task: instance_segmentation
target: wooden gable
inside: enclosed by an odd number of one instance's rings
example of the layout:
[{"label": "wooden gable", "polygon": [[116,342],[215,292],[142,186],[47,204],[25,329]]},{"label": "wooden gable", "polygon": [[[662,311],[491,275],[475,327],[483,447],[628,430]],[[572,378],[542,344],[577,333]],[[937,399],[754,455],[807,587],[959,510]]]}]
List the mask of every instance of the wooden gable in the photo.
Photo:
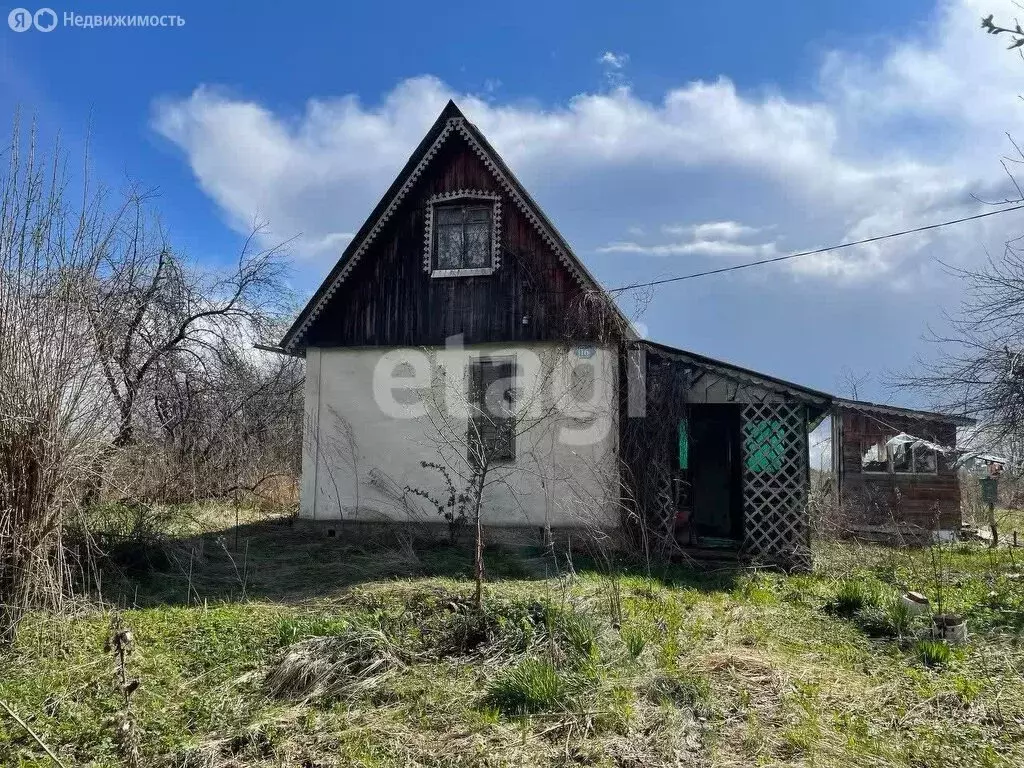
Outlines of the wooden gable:
[{"label": "wooden gable", "polygon": [[[443,345],[448,338],[462,333],[465,344],[557,340],[598,341],[629,328],[628,324],[480,134],[450,103],[315,295],[281,343],[291,351],[307,346],[396,346]],[[494,201],[495,267],[491,275],[432,277],[429,240],[431,201],[468,194],[480,195]]]}]

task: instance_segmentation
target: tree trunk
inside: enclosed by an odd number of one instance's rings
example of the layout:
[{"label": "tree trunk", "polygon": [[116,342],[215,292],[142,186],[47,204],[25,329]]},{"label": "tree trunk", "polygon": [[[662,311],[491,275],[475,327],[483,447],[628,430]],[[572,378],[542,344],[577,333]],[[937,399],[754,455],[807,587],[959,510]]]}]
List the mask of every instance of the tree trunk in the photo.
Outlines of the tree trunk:
[{"label": "tree trunk", "polygon": [[474,572],[476,585],[475,598],[475,606],[478,613],[483,613],[483,590],[484,572],[481,513],[482,509],[482,495],[483,485],[482,478],[476,491],[474,508],[475,528]]}]

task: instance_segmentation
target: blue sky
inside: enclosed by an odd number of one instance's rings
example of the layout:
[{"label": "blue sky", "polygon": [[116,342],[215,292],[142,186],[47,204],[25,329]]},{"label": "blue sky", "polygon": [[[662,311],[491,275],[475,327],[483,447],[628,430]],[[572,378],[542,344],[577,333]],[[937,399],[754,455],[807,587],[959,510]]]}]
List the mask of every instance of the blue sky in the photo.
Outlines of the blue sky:
[{"label": "blue sky", "polygon": [[[311,292],[450,96],[484,132],[606,286],[712,268],[985,211],[973,197],[1002,198],[1011,189],[999,161],[1021,118],[1024,63],[977,28],[981,14],[1011,19],[1016,7],[997,0],[819,2],[779,0],[771,3],[519,3],[512,7],[477,3],[404,4],[281,3],[146,3],[146,13],[181,14],[184,27],[85,29],[59,27],[51,33],[0,31],[0,107],[35,115],[45,138],[59,132],[75,152],[89,129],[95,174],[115,185],[130,177],[160,190],[159,208],[175,242],[199,260],[217,264],[233,257],[250,220],[265,217],[279,240],[300,235],[293,248],[296,289]],[[945,275],[936,260],[973,266],[1024,228],[1024,216],[1010,214],[939,233],[657,289],[638,318],[652,338],[834,392],[843,367],[872,376],[860,395],[889,401],[883,375],[932,352],[920,336],[957,306],[963,286]],[[138,2],[93,2],[53,10],[104,15],[141,12]]]}]

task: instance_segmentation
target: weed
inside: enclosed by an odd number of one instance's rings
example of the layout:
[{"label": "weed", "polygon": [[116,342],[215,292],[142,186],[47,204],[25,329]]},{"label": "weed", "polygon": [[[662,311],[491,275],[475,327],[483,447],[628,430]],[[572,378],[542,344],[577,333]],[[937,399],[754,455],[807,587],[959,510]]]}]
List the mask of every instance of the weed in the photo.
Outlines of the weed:
[{"label": "weed", "polygon": [[846,579],[841,581],[834,594],[830,606],[838,615],[851,617],[866,606],[877,606],[877,594],[864,581],[852,579]]},{"label": "weed", "polygon": [[762,606],[770,605],[778,602],[778,598],[773,588],[772,582],[765,576],[756,573],[748,575],[740,576],[733,594],[755,605]]},{"label": "weed", "polygon": [[889,601],[886,606],[886,615],[891,628],[897,637],[902,637],[908,633],[913,620],[913,614],[910,608],[901,598],[897,596]]},{"label": "weed", "polygon": [[571,651],[583,659],[588,660],[596,659],[598,653],[596,628],[592,619],[586,614],[574,612],[564,612],[559,616],[558,624],[561,635]]},{"label": "weed", "polygon": [[485,701],[486,706],[496,709],[508,716],[515,716],[552,711],[562,706],[568,699],[570,692],[570,685],[550,661],[529,658],[512,667],[502,671],[488,686]]},{"label": "weed", "polygon": [[646,639],[643,633],[634,627],[625,627],[621,633],[621,638],[630,657],[635,660],[639,658],[643,652],[646,646]]},{"label": "weed", "polygon": [[930,667],[941,666],[948,664],[952,657],[952,652],[950,647],[944,642],[939,640],[925,639],[921,639],[914,645],[918,656],[925,665]]},{"label": "weed", "polygon": [[856,611],[855,616],[856,622],[869,637],[889,637],[895,634],[888,613],[884,608],[877,606],[866,606]]},{"label": "weed", "polygon": [[281,619],[278,626],[278,645],[282,647],[289,646],[300,640],[312,637],[334,636],[342,633],[351,627],[351,623],[343,619],[331,619],[324,617],[298,617]]},{"label": "weed", "polygon": [[868,604],[857,611],[855,615],[856,622],[869,637],[883,637],[902,638],[908,634],[913,621],[913,615],[907,605],[898,597],[894,597],[874,605]]}]

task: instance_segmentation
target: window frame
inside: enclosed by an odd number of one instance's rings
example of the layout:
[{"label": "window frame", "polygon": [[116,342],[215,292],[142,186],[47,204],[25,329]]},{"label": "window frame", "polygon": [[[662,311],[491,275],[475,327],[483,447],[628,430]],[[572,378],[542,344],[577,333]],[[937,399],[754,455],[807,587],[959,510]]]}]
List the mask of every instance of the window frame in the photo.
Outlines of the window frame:
[{"label": "window frame", "polygon": [[[885,441],[867,441],[862,438],[860,442],[860,449],[861,473],[872,475],[886,475],[892,473],[892,467],[891,456]],[[876,469],[868,470],[864,468],[864,457],[866,453],[865,446],[874,447],[880,443],[885,449],[885,470],[880,470]]]},{"label": "window frame", "polygon": [[[479,190],[460,190],[456,192],[434,195],[427,200],[424,263],[424,269],[433,278],[485,276],[493,274],[500,265],[501,198],[497,194]],[[489,226],[490,263],[487,267],[438,268],[438,228],[435,223],[437,210],[442,208],[483,208],[489,210]]]},{"label": "window frame", "polygon": [[[510,433],[506,452],[499,456],[492,457],[489,462],[489,466],[512,464],[516,462],[517,452],[516,427],[517,421],[515,407],[520,394],[519,386],[521,373],[518,365],[517,356],[513,355],[482,355],[470,358],[467,365],[467,385],[469,412],[467,420],[467,458],[471,465],[475,465],[474,442],[481,433],[480,426],[473,426],[484,419],[493,426],[496,420],[502,422]],[[512,371],[511,383],[512,401],[509,415],[503,418],[498,418],[488,414],[481,417],[481,409],[486,407],[486,387],[480,392],[475,391],[476,383],[474,368],[480,368],[482,378],[484,365],[510,366]],[[483,396],[484,402],[478,401],[478,394]]]},{"label": "window frame", "polygon": [[[876,445],[880,441],[867,441],[863,439],[860,442],[861,474],[879,476],[883,475],[904,476],[930,476],[937,475],[939,471],[938,451],[932,448],[917,448],[908,442],[910,453],[910,470],[896,470],[892,446],[887,445],[887,441],[881,442],[886,448],[886,470],[866,470],[863,466],[863,458],[866,452],[864,448]],[[916,470],[917,462],[917,451],[922,449],[933,452],[935,469],[920,471]]]}]

